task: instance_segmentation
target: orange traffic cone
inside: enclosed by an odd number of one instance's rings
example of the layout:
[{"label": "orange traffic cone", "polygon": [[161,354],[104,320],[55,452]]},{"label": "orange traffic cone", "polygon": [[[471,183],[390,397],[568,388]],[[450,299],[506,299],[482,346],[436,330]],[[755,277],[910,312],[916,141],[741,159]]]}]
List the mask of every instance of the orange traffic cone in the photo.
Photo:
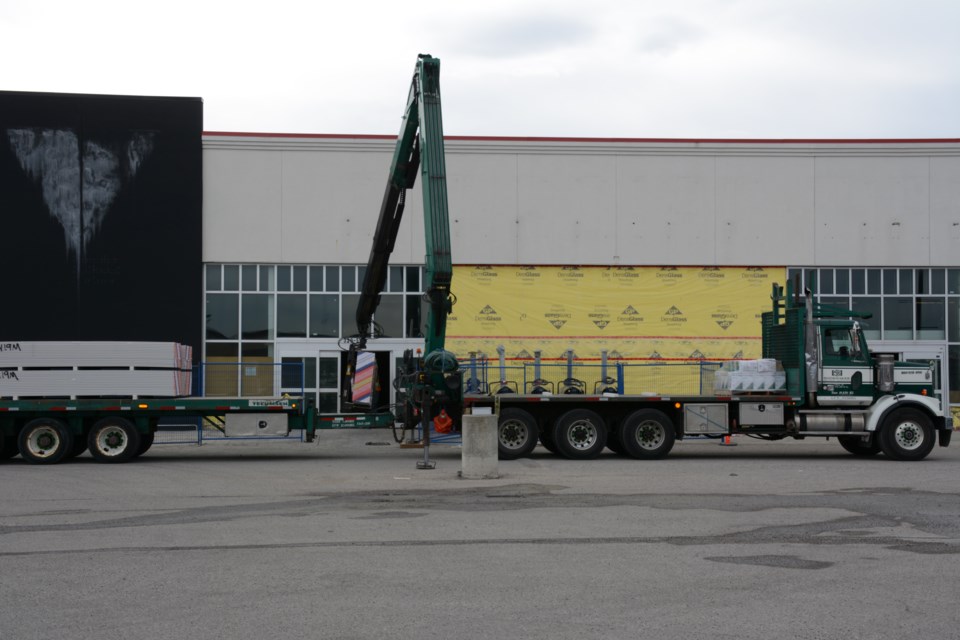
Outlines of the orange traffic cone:
[{"label": "orange traffic cone", "polygon": [[732,441],[732,436],[728,434],[722,436],[720,444],[722,446],[737,446],[737,444]]}]

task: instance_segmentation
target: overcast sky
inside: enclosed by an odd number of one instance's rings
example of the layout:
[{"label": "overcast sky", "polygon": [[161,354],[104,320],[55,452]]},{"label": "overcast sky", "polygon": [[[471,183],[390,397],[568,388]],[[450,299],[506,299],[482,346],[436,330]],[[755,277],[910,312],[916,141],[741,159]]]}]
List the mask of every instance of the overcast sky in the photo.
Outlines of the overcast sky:
[{"label": "overcast sky", "polygon": [[578,137],[783,138],[960,138],[960,0],[485,0],[481,2],[325,1],[216,2],[173,0],[142,2],[127,0],[0,0],[0,89],[7,90],[203,97],[206,131],[372,134],[396,134],[418,52],[440,57],[444,124],[446,135]]}]

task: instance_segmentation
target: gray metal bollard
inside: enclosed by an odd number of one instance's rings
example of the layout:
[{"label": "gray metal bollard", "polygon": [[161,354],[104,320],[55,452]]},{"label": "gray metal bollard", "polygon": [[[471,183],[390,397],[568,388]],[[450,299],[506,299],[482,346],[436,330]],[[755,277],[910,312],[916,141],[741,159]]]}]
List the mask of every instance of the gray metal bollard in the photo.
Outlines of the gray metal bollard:
[{"label": "gray metal bollard", "polygon": [[496,415],[464,415],[462,419],[462,463],[460,476],[466,479],[494,479],[499,478],[498,465],[498,441],[497,432],[498,420]]}]

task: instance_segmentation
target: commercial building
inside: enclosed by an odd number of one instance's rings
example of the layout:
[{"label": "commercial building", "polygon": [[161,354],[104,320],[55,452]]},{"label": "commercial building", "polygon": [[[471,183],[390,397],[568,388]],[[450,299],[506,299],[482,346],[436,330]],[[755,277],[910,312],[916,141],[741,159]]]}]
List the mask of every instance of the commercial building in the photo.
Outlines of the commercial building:
[{"label": "commercial building", "polygon": [[[872,313],[863,323],[873,350],[941,361],[945,394],[960,405],[960,140],[709,140],[480,138],[449,136],[446,147],[456,304],[447,347],[465,359],[472,352],[494,357],[499,345],[515,363],[537,352],[556,360],[572,349],[578,358],[597,359],[601,352],[630,361],[694,361],[759,356],[759,313],[768,308],[771,283],[797,277],[823,301]],[[56,162],[35,160],[39,132],[75,130],[81,125],[52,122],[50,109],[3,110],[0,167],[6,247],[32,264],[26,271],[4,253],[5,287],[34,292],[44,263],[36,255],[57,255],[61,280],[104,286],[96,298],[110,312],[104,323],[92,322],[98,312],[81,292],[67,315],[71,327],[85,317],[84,332],[32,318],[50,318],[57,306],[46,299],[24,308],[17,322],[5,319],[1,339],[108,339],[119,323],[125,339],[175,339],[196,344],[204,361],[245,364],[220,391],[253,394],[298,390],[300,378],[264,384],[259,367],[276,362],[303,362],[305,387],[325,410],[340,410],[341,339],[355,332],[353,317],[394,143],[392,136],[299,135],[199,132],[199,100],[191,112],[172,126],[198,144],[175,147],[151,137],[148,156],[178,148],[190,175],[156,173],[148,163],[118,163],[116,200],[144,222],[110,238],[110,247],[126,246],[123,260],[149,256],[142,283],[131,282],[119,259],[78,260],[45,185]],[[421,345],[424,236],[419,189],[411,191],[377,318],[385,336],[374,343],[387,391],[401,352]],[[60,110],[89,110],[92,98],[0,93],[0,102],[60,99]],[[176,200],[193,181],[202,185],[202,208]],[[24,244],[24,214],[47,235]],[[122,131],[156,130],[158,123],[126,124]],[[149,186],[137,180],[131,166],[152,177]],[[80,244],[93,257],[107,245]],[[185,322],[191,328],[172,333],[161,328]],[[125,143],[117,128],[115,157]],[[202,156],[202,173],[189,159]]]}]

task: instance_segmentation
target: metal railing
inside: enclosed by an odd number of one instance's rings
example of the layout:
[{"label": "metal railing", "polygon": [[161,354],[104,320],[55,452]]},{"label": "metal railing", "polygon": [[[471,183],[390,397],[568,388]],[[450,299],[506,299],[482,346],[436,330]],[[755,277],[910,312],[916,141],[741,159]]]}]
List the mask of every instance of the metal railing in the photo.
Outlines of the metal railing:
[{"label": "metal railing", "polygon": [[464,389],[465,393],[496,394],[505,388],[515,393],[590,394],[613,393],[623,395],[709,395],[713,393],[715,372],[720,369],[722,363],[707,361],[672,362],[662,361],[628,362],[615,361],[605,366],[595,361],[541,362],[528,361],[503,366],[485,359],[478,358],[460,363],[465,368]]}]

